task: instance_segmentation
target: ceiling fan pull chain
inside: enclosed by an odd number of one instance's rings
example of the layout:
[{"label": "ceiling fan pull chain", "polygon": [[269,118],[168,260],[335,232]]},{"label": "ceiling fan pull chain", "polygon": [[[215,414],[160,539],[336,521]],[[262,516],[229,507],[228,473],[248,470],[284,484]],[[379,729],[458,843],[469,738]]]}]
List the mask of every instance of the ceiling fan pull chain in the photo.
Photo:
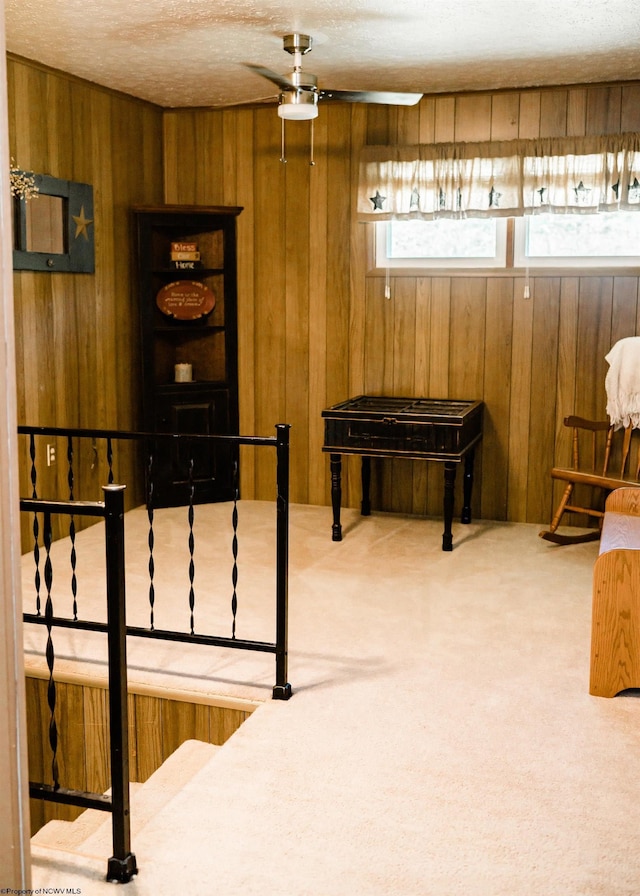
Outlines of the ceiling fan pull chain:
[{"label": "ceiling fan pull chain", "polygon": [[310,152],[310,166],[315,166],[314,153],[314,119],[311,119],[311,129]]},{"label": "ceiling fan pull chain", "polygon": [[281,120],[281,153],[280,162],[284,164],[287,162],[285,150],[285,121],[283,117]]}]

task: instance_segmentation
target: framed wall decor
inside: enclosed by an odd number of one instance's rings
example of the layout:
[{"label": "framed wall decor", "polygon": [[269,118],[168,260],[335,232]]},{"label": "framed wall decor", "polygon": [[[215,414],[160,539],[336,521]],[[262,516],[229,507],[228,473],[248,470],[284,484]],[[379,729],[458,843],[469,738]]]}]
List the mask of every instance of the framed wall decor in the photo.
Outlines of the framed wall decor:
[{"label": "framed wall decor", "polygon": [[14,196],[14,233],[13,270],[91,273],[95,271],[93,187],[88,184],[65,180],[46,175],[38,174],[34,176],[37,194],[28,199]]}]

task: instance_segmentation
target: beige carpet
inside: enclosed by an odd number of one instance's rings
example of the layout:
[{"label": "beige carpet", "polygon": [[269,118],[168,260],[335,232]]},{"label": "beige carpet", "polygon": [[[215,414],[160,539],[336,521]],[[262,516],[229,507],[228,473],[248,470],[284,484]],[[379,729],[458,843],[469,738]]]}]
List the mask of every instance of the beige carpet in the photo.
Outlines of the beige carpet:
[{"label": "beige carpet", "polygon": [[[289,703],[269,702],[274,658],[196,650],[197,657],[172,646],[130,645],[134,679],[161,675],[166,683],[267,700],[196,777],[140,834],[133,846],[141,872],[125,891],[131,894],[337,896],[636,896],[640,893],[640,806],[637,764],[640,742],[640,705],[634,692],[609,700],[588,695],[591,581],[597,544],[557,548],[537,538],[537,526],[483,523],[454,527],[454,552],[440,551],[442,522],[382,514],[364,520],[354,511],[344,512],[345,538],[339,545],[330,541],[331,509],[295,505],[291,511],[290,678],[295,694]],[[263,637],[272,625],[272,505],[257,502],[240,505],[240,545],[251,554],[251,568],[242,561],[239,583],[239,635]],[[33,887],[77,887],[84,896],[114,893],[101,879],[105,863],[80,861],[61,854],[58,861],[36,859]],[[222,564],[217,553],[229,550],[220,534],[230,509],[220,505],[200,512],[212,537],[209,557],[196,560],[196,580],[202,587]],[[184,509],[166,512],[167,535],[159,535],[170,568],[179,571],[170,533],[184,538],[175,519]],[[127,533],[145,529],[142,510],[127,515]],[[225,612],[197,604],[199,617],[221,621]],[[181,604],[186,598],[183,572],[169,590]],[[64,663],[80,655],[80,645],[69,635]],[[88,543],[100,544],[95,530],[82,534],[78,552]],[[30,631],[26,659],[34,663],[37,646]],[[133,607],[133,586],[129,594],[130,618],[143,611]],[[223,604],[228,607],[229,586],[222,580]]]}]

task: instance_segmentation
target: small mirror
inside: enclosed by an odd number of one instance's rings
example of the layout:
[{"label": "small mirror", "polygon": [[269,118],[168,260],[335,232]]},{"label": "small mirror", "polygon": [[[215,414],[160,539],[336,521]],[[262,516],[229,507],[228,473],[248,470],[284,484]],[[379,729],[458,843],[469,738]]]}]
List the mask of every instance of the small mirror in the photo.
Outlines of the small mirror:
[{"label": "small mirror", "polygon": [[66,205],[66,200],[62,197],[43,194],[25,204],[26,232],[26,251],[59,254],[63,254],[68,251],[65,235]]}]

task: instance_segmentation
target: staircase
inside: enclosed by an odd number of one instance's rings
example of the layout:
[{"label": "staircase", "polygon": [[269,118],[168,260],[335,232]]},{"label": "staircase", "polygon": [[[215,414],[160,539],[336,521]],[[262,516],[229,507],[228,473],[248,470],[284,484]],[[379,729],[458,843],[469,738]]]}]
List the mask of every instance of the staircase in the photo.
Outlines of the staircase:
[{"label": "staircase", "polygon": [[[132,853],[136,853],[136,836],[185,786],[211,759],[219,747],[214,745],[195,740],[187,740],[143,784],[131,783],[131,835]],[[106,862],[112,854],[111,814],[89,808],[73,821],[51,820],[31,838],[32,860],[45,862],[54,856],[58,861],[65,852],[97,861],[106,868]]]}]

